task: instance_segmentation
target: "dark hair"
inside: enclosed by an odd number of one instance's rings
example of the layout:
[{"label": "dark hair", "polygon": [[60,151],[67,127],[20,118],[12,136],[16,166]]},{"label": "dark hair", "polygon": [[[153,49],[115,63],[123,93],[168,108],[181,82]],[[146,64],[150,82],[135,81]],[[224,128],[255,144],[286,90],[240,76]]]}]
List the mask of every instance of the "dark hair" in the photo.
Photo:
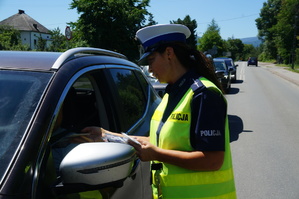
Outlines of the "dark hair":
[{"label": "dark hair", "polygon": [[169,43],[164,43],[159,46],[155,51],[159,53],[164,53],[167,47],[172,47],[179,61],[185,68],[189,70],[192,69],[200,75],[206,78],[215,84],[219,89],[223,91],[222,87],[216,76],[212,61],[206,57],[203,53],[195,49],[193,49],[186,44],[181,42],[173,42]]}]

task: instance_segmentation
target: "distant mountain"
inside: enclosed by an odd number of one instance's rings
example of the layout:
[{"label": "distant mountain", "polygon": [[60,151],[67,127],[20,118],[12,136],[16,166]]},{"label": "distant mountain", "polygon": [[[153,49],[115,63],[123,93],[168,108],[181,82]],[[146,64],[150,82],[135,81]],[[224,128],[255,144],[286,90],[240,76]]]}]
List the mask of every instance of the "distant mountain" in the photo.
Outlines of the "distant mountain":
[{"label": "distant mountain", "polygon": [[[251,44],[255,47],[261,46],[259,45],[263,42],[259,39],[257,38],[259,37],[249,37],[247,38],[241,38],[240,40],[245,44]],[[198,39],[201,37],[197,37],[197,42],[198,40]],[[199,45],[199,43],[196,44]]]},{"label": "distant mountain", "polygon": [[259,37],[247,37],[249,38],[245,38],[239,39],[245,44],[251,44],[255,47],[261,46],[259,45],[263,42],[259,39],[257,38]]}]

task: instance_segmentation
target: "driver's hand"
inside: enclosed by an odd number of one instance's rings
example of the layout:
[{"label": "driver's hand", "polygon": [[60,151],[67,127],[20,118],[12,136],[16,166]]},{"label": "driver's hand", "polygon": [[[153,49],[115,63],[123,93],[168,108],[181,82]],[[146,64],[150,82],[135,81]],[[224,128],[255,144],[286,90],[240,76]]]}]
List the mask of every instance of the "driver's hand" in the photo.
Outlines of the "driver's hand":
[{"label": "driver's hand", "polygon": [[80,136],[72,138],[71,142],[76,143],[94,142],[103,142],[103,129],[99,127],[91,126],[93,127],[87,127],[81,130],[82,133],[88,133],[89,135]]}]

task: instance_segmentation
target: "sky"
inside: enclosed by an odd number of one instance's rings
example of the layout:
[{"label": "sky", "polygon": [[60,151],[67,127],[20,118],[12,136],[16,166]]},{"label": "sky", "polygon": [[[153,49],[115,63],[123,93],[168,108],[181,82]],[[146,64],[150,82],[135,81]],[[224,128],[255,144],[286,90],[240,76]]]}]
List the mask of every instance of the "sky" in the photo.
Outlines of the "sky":
[{"label": "sky", "polygon": [[[197,22],[197,35],[202,36],[213,19],[215,20],[219,27],[222,39],[235,38],[243,39],[244,38],[257,36],[258,32],[255,22],[255,19],[259,17],[260,10],[266,0],[186,0],[151,0],[147,10],[154,15],[154,20],[160,24],[167,24],[174,20],[183,19],[188,15]],[[0,21],[1,21],[17,13],[19,9],[24,10],[25,13],[40,23],[50,30],[52,30],[59,27],[63,34],[68,22],[75,22],[80,17],[76,9],[70,9],[71,0],[0,0]]]}]

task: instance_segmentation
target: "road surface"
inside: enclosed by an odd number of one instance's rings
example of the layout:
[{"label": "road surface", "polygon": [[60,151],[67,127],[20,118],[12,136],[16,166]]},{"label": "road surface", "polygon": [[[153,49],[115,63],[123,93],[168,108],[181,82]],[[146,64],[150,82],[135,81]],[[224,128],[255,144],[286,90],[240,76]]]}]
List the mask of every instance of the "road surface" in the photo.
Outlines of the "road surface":
[{"label": "road surface", "polygon": [[231,144],[237,194],[239,199],[299,199],[299,84],[291,80],[294,78],[281,73],[282,68],[279,71],[260,63],[259,67],[251,66],[247,66],[246,62],[236,62],[240,65],[237,69],[237,82],[233,83],[229,94],[226,95],[229,106],[228,110],[231,132]]}]

